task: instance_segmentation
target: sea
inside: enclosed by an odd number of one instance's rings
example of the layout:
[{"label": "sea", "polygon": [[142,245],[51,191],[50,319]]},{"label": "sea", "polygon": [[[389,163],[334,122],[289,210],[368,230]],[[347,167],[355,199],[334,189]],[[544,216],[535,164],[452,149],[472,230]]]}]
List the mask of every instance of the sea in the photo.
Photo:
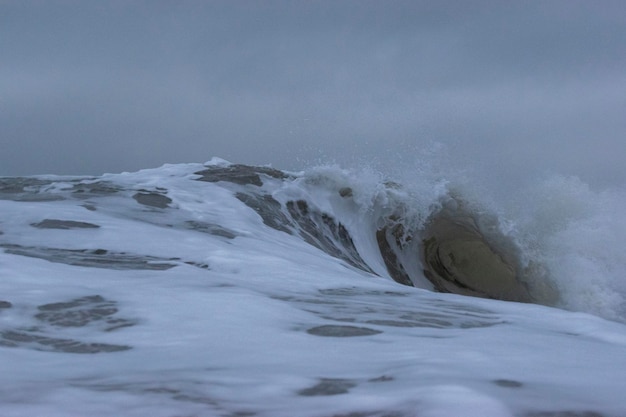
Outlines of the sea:
[{"label": "sea", "polygon": [[626,196],[622,190],[596,190],[576,177],[551,175],[503,200],[457,179],[427,173],[400,180],[371,169],[350,169],[324,164],[296,172],[232,163],[216,157],[205,163],[169,164],[158,168],[97,176],[0,177],[0,417],[245,417],[626,417],[626,219]]}]

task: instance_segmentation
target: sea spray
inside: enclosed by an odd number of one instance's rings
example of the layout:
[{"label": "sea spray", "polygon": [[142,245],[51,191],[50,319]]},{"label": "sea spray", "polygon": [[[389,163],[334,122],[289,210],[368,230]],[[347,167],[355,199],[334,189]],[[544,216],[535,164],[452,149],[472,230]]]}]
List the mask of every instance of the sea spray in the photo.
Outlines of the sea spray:
[{"label": "sea spray", "polygon": [[[574,177],[552,176],[521,189],[511,189],[508,196],[500,190],[493,190],[488,184],[472,183],[471,175],[452,172],[447,179],[440,170],[428,172],[428,163],[420,167],[420,175],[411,175],[411,182],[403,182],[367,167],[351,170],[333,166],[315,167],[303,172],[299,183],[286,185],[294,194],[294,185],[316,204],[347,224],[357,247],[376,252],[378,245],[372,243],[377,231],[386,228],[403,228],[400,238],[408,246],[425,230],[428,219],[443,208],[463,202],[464,208],[475,221],[478,229],[488,242],[512,259],[522,279],[534,291],[533,302],[587,312],[618,321],[626,320],[624,272],[626,268],[626,256],[620,249],[626,246],[626,222],[620,215],[626,207],[626,195],[618,190],[595,191],[582,181]],[[410,251],[395,252],[415,286],[433,289],[424,276],[423,259],[419,260],[418,248],[415,244]],[[361,253],[372,264],[381,256],[377,253]]]}]

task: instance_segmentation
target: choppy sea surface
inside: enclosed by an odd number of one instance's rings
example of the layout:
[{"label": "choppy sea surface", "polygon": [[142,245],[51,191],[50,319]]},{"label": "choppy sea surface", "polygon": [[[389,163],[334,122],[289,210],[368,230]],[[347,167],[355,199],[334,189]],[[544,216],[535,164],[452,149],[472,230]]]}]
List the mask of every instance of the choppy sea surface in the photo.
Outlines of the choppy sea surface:
[{"label": "choppy sea surface", "polygon": [[[44,176],[0,179],[0,416],[97,416],[444,417],[617,417],[626,415],[626,320],[624,276],[626,223],[620,219],[626,199],[618,192],[594,192],[577,179],[556,177],[538,185],[525,204],[498,205],[450,182],[428,178],[409,184],[395,183],[375,174],[324,166],[297,173],[233,164],[216,158],[204,164],[177,164],[137,172],[88,177]],[[473,261],[494,252],[498,271],[509,271],[516,287],[494,289]]]}]

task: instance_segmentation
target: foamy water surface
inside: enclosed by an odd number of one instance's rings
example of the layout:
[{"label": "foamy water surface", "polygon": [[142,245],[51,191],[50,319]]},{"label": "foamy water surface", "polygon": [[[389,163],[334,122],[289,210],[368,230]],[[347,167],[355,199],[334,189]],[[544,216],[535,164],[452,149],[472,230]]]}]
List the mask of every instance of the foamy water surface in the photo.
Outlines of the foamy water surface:
[{"label": "foamy water surface", "polygon": [[[626,328],[623,248],[626,224],[620,217],[626,198],[620,190],[594,190],[576,178],[553,176],[501,199],[452,176],[424,175],[409,182],[368,171],[355,172],[334,167],[319,167],[295,174],[251,166],[231,173],[227,162],[215,158],[206,164],[166,165],[157,169],[96,177],[0,178],[0,414],[4,416],[111,416],[457,416],[620,416],[626,413],[622,387],[626,385]],[[461,201],[481,220],[484,231],[500,238],[525,266],[532,267],[534,279],[545,279],[559,296],[552,306],[510,302],[434,292],[432,283],[423,275],[416,237],[432,213]],[[394,282],[377,244],[375,232],[391,219],[403,224],[405,251],[397,255],[414,287]]]}]

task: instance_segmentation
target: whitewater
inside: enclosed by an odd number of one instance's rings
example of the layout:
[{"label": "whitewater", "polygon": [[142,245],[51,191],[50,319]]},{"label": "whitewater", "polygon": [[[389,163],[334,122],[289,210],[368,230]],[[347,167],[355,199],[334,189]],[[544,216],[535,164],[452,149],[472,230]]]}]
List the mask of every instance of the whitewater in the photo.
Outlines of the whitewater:
[{"label": "whitewater", "polygon": [[407,178],[390,178],[372,169],[349,170],[334,166],[319,166],[298,172],[235,164],[216,158],[205,163],[175,164],[136,172],[95,176],[0,177],[0,416],[73,416],[448,417],[616,417],[626,415],[623,389],[626,385],[626,222],[623,218],[626,196],[621,190],[595,190],[577,178],[552,175],[502,199],[467,181],[426,172]]}]

